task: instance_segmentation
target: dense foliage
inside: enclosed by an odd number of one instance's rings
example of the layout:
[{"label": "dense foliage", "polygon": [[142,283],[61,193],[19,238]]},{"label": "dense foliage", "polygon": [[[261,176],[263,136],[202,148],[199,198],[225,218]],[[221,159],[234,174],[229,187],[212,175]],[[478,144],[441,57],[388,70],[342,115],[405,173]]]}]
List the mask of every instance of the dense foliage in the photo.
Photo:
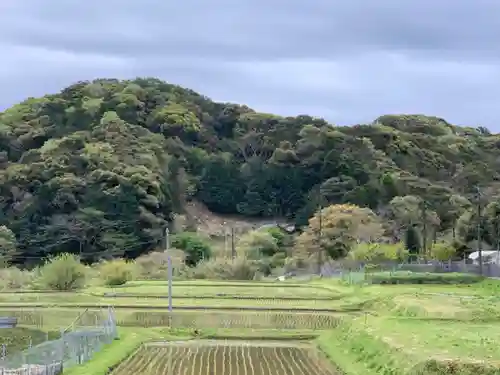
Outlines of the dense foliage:
[{"label": "dense foliage", "polygon": [[309,220],[309,224],[297,239],[297,249],[302,253],[316,254],[319,252],[325,252],[332,259],[342,258],[348,255],[357,243],[361,242],[368,243],[378,242],[381,238],[384,232],[381,220],[369,208],[362,208],[349,204],[342,204],[338,205],[332,205],[320,210]]},{"label": "dense foliage", "polygon": [[[417,115],[387,115],[376,119],[373,124],[338,128],[311,116],[283,117],[256,112],[245,106],[215,102],[192,91],[154,79],[110,80],[77,83],[54,95],[29,99],[0,114],[0,220],[3,258],[18,264],[39,263],[42,257],[65,252],[77,253],[87,262],[116,255],[132,258],[159,245],[174,213],[182,211],[185,201],[195,197],[215,212],[259,216],[287,216],[303,226],[320,205],[349,203],[368,208],[392,221],[395,240],[400,241],[407,225],[418,226],[427,241],[437,233],[455,232],[456,222],[461,221],[460,237],[468,241],[472,235],[475,186],[481,186],[486,205],[494,202],[500,169],[500,135],[493,135],[483,128],[463,128],[451,125],[442,119]],[[484,220],[484,241],[496,242],[496,206],[489,206],[489,219]]]}]

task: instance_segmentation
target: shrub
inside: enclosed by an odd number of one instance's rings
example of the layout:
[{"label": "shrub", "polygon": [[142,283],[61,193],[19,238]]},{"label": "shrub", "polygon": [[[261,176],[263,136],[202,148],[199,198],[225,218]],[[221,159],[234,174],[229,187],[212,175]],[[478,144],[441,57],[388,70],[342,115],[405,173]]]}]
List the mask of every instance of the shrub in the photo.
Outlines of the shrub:
[{"label": "shrub", "polygon": [[0,289],[11,289],[9,290],[18,289],[25,289],[31,287],[34,280],[35,276],[34,272],[27,271],[18,269],[19,268],[11,267],[10,268],[0,269]]},{"label": "shrub", "polygon": [[430,250],[430,254],[431,258],[437,260],[442,261],[446,261],[452,259],[454,255],[455,257],[456,251],[452,244],[444,242],[439,242],[433,244]]},{"label": "shrub", "polygon": [[267,229],[267,233],[269,233],[276,241],[277,246],[280,248],[286,245],[285,244],[286,235],[282,229],[278,227],[272,227]]},{"label": "shrub", "polygon": [[174,273],[184,265],[184,251],[177,249],[171,249],[167,252],[153,252],[140,256],[135,262],[137,267],[138,277],[143,280],[165,280],[168,272],[168,255],[171,256]]},{"label": "shrub", "polygon": [[267,231],[250,231],[243,236],[238,243],[238,246],[244,256],[248,257],[247,258],[256,260],[262,258],[263,256],[270,257],[277,253],[279,249],[278,242],[274,236]]},{"label": "shrub", "polygon": [[477,275],[460,273],[421,273],[405,271],[399,271],[395,272],[380,272],[367,274],[367,281],[373,284],[473,284],[481,281],[485,278]]},{"label": "shrub", "polygon": [[207,260],[211,258],[212,252],[210,245],[205,241],[201,237],[195,233],[189,232],[184,232],[173,237],[172,244],[174,247],[183,250],[185,253],[185,261],[186,265],[190,266],[194,266],[202,260]]},{"label": "shrub", "polygon": [[45,264],[40,268],[37,282],[38,286],[44,289],[63,291],[69,291],[81,288],[85,285],[86,275],[85,270],[85,266],[80,263],[80,259],[76,255],[65,253],[52,258],[45,262]]},{"label": "shrub", "polygon": [[254,280],[259,269],[259,265],[257,261],[249,260],[243,257],[237,257],[234,259],[216,258],[204,261],[202,261],[195,267],[188,269],[185,276],[195,279],[230,280]]},{"label": "shrub", "polygon": [[372,244],[366,243],[362,243],[355,246],[349,254],[349,257],[354,260],[366,262],[398,261],[407,259],[408,255],[408,251],[402,243],[396,244],[382,244],[376,243]]},{"label": "shrub", "polygon": [[451,375],[455,374],[466,375],[497,375],[499,372],[496,365],[485,362],[477,362],[465,360],[453,359],[429,359],[429,360],[419,363],[409,371],[408,375],[419,375],[423,374],[430,375]]},{"label": "shrub", "polygon": [[100,277],[103,281],[105,285],[110,286],[117,286],[125,284],[133,278],[135,269],[134,268],[134,263],[132,262],[121,259],[115,259],[113,260],[105,261],[100,264],[98,268]]},{"label": "shrub", "polygon": [[306,259],[300,257],[291,257],[285,258],[284,264],[283,268],[286,273],[294,272],[306,269],[309,270],[316,266],[317,260],[316,256],[312,256]]}]

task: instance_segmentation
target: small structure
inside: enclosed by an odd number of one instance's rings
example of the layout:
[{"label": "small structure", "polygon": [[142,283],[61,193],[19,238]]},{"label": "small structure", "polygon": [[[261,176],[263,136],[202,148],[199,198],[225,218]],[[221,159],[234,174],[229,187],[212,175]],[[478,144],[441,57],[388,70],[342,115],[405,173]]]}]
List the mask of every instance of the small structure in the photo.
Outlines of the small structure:
[{"label": "small structure", "polygon": [[[483,250],[482,253],[482,263],[485,264],[491,264],[500,265],[500,251],[498,250]],[[468,258],[472,260],[474,264],[479,264],[479,252],[477,251],[473,251],[475,252],[470,253],[468,257]]]},{"label": "small structure", "polygon": [[0,317],[0,329],[14,328],[16,327],[18,323],[17,318],[13,317]]}]

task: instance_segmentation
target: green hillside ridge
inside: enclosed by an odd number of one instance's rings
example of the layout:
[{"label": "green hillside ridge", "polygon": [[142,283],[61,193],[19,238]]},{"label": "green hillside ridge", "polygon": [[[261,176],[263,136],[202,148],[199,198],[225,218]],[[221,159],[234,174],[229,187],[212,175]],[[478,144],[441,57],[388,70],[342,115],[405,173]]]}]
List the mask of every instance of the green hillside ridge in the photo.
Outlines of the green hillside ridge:
[{"label": "green hillside ridge", "polygon": [[[438,233],[445,233],[456,227],[465,202],[473,202],[477,186],[481,187],[486,205],[495,202],[500,168],[500,134],[491,134],[484,128],[467,128],[455,126],[439,118],[421,115],[387,115],[379,117],[372,124],[337,127],[322,119],[306,115],[283,117],[256,112],[243,105],[215,102],[191,90],[150,78],[123,81],[107,79],[76,83],[57,94],[28,99],[0,114],[0,244],[5,257],[17,264],[38,263],[42,257],[63,252],[81,252],[85,260],[98,259],[102,254],[133,257],[158,246],[174,213],[182,212],[186,202],[195,199],[216,213],[244,215],[250,217],[287,217],[300,225],[304,224],[320,204],[349,203],[370,208],[381,215],[394,197],[420,197],[438,218]],[[485,241],[492,243],[497,239],[485,234]],[[464,241],[471,239],[467,233],[461,233]]]}]

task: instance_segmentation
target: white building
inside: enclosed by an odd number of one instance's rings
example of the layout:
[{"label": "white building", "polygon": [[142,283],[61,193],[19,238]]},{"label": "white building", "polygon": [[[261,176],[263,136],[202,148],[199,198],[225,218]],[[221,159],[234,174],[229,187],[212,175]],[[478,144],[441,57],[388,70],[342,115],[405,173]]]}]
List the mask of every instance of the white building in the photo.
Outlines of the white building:
[{"label": "white building", "polygon": [[[482,253],[482,258],[483,264],[493,264],[500,265],[500,251],[498,250],[483,250]],[[479,253],[480,252],[476,251],[469,254],[468,258],[472,260],[474,264],[478,264],[479,262]]]}]

